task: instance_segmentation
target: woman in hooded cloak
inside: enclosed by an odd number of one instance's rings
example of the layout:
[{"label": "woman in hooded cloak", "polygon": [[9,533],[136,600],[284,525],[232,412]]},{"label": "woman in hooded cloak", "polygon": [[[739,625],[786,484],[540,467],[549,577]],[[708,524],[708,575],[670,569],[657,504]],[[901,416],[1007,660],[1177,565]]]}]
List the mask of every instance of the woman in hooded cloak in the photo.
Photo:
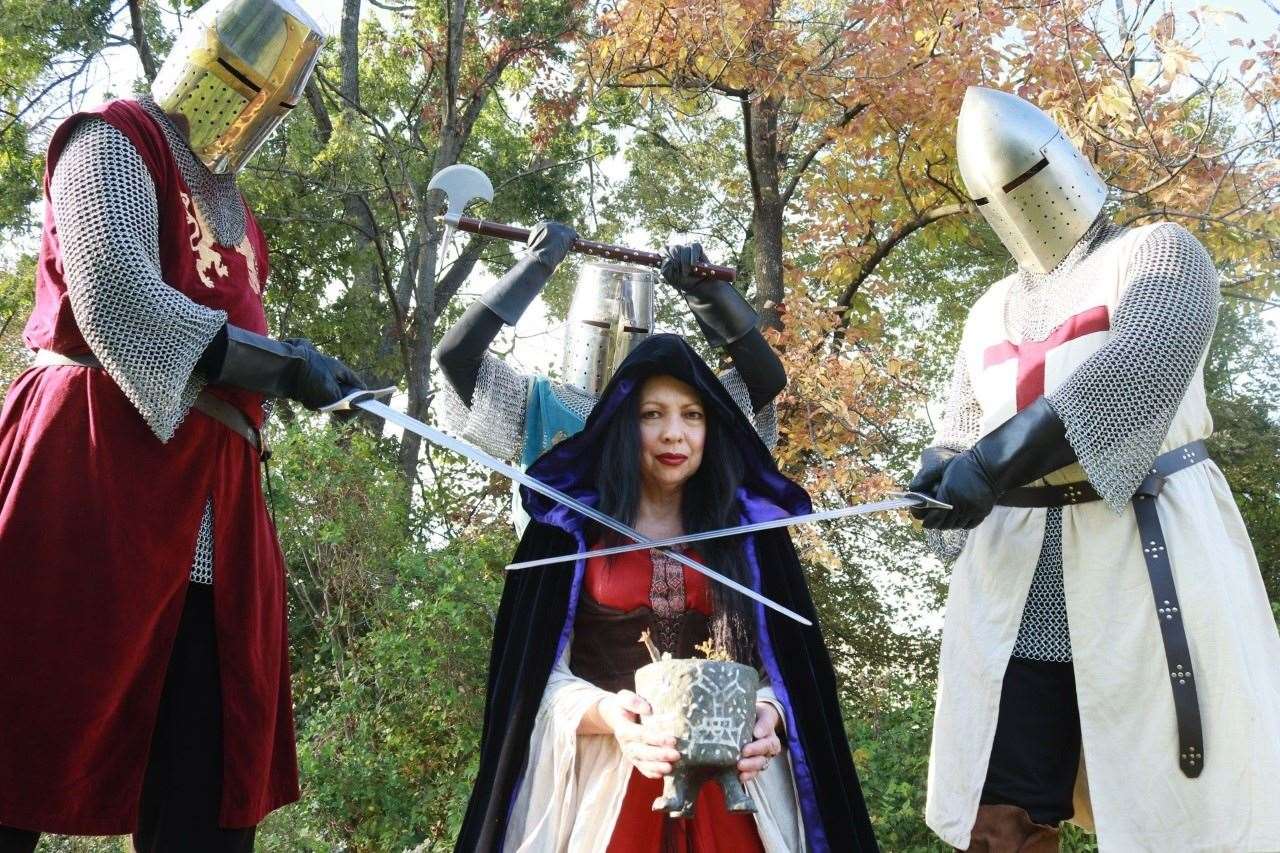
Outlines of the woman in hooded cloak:
[{"label": "woman in hooded cloak", "polygon": [[[457,844],[458,851],[828,851],[873,851],[876,847],[838,707],[834,675],[798,558],[785,529],[700,542],[695,557],[816,622],[808,628],[707,579],[657,552],[641,551],[513,572],[506,579],[493,640],[479,774]],[[754,522],[810,511],[806,492],[782,475],[751,424],[705,363],[678,335],[655,335],[638,346],[614,375],[582,430],[536,460],[528,473],[655,538]],[[695,646],[708,641],[761,672],[752,741],[744,747],[737,769],[758,810],[754,815],[729,812],[716,782],[703,785],[692,819],[674,819],[650,807],[679,756],[673,740],[648,732],[638,721],[652,709],[633,692],[635,671],[650,660],[638,637],[645,629],[673,657],[693,657]],[[523,535],[515,560],[574,553],[612,542],[610,535],[572,510],[525,489],[521,498],[533,521]]]}]

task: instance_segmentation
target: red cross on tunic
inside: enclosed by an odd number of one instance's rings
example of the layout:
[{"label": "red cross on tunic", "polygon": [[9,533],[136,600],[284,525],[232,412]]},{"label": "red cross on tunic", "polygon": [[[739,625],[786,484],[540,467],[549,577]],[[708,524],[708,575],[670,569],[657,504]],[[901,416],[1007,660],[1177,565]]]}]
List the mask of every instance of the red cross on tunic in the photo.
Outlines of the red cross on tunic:
[{"label": "red cross on tunic", "polygon": [[1018,367],[1016,391],[1016,407],[1019,412],[1045,393],[1045,357],[1049,351],[1070,341],[1091,334],[1109,330],[1109,313],[1106,306],[1097,306],[1068,318],[1043,341],[1029,341],[1017,344],[1007,341],[988,347],[984,352],[984,369],[1014,358],[1018,359]]}]

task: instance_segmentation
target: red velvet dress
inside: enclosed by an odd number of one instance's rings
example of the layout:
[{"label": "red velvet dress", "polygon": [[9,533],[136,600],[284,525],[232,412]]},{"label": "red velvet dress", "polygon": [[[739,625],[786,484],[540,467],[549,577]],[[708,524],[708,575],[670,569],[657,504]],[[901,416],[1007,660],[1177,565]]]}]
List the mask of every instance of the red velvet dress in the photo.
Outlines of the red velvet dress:
[{"label": "red velvet dress", "polygon": [[[9,388],[0,417],[0,825],[72,834],[123,834],[136,828],[138,799],[169,655],[180,617],[204,505],[213,499],[215,615],[223,706],[224,749],[221,824],[232,828],[255,825],[271,810],[298,797],[288,664],[283,559],[263,501],[257,454],[241,436],[193,409],[167,444],[159,441],[111,378],[101,369],[58,366],[27,369]],[[246,240],[237,247],[217,246],[201,220],[161,131],[136,102],[115,101],[92,112],[128,136],[152,174],[159,206],[161,271],[166,282],[198,303],[227,311],[230,322],[258,333],[267,332],[260,291],[268,273],[265,237],[251,215],[246,215]],[[65,286],[59,238],[47,195],[50,176],[77,116],[62,125],[50,143],[45,183],[46,207],[33,314],[24,334],[28,346],[72,354],[89,352],[73,318]],[[263,420],[260,396],[235,389],[210,389],[242,410],[257,425]]]},{"label": "red velvet dress", "polygon": [[[652,803],[662,792],[662,780],[649,780],[633,769],[618,819],[607,848],[610,853],[654,853],[658,851],[686,851],[700,853],[747,853],[764,850],[752,815],[727,812],[721,788],[715,780],[709,780],[701,788],[692,820],[669,819],[665,813],[652,811]],[[610,558],[594,558],[586,562],[583,613],[596,609],[638,616],[665,608],[658,599],[661,589],[671,589],[672,584],[654,583],[655,568],[648,551],[633,551]],[[682,572],[683,602],[667,602],[669,610],[703,617],[694,621],[705,630],[705,618],[711,616],[711,583],[702,575],[673,563]],[[580,619],[575,627],[574,645],[592,641],[582,632],[591,628]],[[616,650],[622,659],[634,661],[632,646]],[[623,634],[633,646],[638,635]],[[657,569],[671,571],[671,565]]]}]

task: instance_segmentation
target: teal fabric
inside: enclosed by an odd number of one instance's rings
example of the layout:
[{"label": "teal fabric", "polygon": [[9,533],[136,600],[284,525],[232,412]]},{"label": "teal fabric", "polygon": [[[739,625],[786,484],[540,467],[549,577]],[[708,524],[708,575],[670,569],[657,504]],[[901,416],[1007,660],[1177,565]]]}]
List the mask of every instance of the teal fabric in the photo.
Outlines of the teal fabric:
[{"label": "teal fabric", "polygon": [[524,444],[520,462],[523,467],[527,467],[555,444],[564,439],[577,434],[583,429],[586,420],[568,409],[554,393],[551,381],[547,377],[537,376],[533,381],[526,412]]}]

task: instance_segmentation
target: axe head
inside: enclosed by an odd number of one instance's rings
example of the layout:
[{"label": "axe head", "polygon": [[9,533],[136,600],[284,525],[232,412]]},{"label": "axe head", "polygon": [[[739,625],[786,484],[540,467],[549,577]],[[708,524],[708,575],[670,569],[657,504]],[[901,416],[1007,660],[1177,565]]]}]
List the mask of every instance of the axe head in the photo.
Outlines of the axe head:
[{"label": "axe head", "polygon": [[434,175],[428,186],[428,190],[440,190],[446,195],[447,203],[446,222],[451,218],[455,221],[474,200],[481,199],[492,202],[493,196],[493,187],[490,180],[484,172],[473,166],[462,164],[456,164],[444,168]]}]

